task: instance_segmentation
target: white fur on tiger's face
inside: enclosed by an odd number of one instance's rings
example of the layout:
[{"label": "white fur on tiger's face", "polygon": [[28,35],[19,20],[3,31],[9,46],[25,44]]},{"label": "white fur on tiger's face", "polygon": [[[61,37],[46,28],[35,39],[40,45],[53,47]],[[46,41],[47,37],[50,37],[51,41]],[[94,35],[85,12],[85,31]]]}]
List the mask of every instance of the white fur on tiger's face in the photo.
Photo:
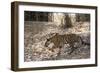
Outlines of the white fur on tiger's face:
[{"label": "white fur on tiger's face", "polygon": [[48,43],[48,48],[53,48],[54,44],[55,43]]}]

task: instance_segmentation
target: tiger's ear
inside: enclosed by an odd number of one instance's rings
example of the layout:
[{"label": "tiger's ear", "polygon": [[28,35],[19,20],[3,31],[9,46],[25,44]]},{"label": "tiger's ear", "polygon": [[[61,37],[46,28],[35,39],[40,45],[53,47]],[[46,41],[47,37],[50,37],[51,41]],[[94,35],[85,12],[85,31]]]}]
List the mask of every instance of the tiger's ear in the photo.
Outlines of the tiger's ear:
[{"label": "tiger's ear", "polygon": [[51,33],[51,37],[52,36],[58,35],[58,33]]}]

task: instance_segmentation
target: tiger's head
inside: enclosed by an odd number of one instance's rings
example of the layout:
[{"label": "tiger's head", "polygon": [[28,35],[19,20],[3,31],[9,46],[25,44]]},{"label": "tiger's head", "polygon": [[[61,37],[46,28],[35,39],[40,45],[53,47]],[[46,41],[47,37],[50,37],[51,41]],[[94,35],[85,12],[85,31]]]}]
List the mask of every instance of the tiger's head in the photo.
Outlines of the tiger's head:
[{"label": "tiger's head", "polygon": [[54,37],[58,35],[58,33],[54,33],[56,34],[52,37],[46,40],[45,45],[45,47],[53,47],[55,43],[54,42],[56,37]]},{"label": "tiger's head", "polygon": [[47,39],[46,43],[45,41],[45,47],[47,47],[52,48],[54,44],[53,43],[50,39]]}]

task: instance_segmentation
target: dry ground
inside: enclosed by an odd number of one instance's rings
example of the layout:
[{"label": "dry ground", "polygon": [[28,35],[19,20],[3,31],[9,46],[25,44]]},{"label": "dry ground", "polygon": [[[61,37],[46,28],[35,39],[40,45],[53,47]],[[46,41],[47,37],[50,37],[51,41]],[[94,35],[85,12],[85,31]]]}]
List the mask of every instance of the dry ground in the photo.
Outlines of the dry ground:
[{"label": "dry ground", "polygon": [[90,34],[89,30],[90,30],[89,26],[90,26],[89,22],[85,22],[83,23],[77,22],[73,27],[68,29],[66,28],[67,29],[62,29],[59,27],[58,27],[52,23],[42,22],[36,22],[26,21],[25,24],[24,29],[25,27],[24,32],[24,61],[28,62],[33,61],[37,61],[52,60],[70,59],[85,59],[90,58],[90,46],[88,45],[81,45],[81,47],[77,48],[73,53],[69,55],[68,52],[68,50],[64,49],[61,50],[60,52],[61,52],[59,56],[58,57],[59,49],[60,48],[57,48],[53,51],[52,51],[47,47],[44,46],[45,43],[48,37],[49,38],[53,36],[53,35],[50,34],[55,33],[59,33],[61,35],[70,33],[74,33],[78,35],[82,38],[83,41],[90,43]]}]

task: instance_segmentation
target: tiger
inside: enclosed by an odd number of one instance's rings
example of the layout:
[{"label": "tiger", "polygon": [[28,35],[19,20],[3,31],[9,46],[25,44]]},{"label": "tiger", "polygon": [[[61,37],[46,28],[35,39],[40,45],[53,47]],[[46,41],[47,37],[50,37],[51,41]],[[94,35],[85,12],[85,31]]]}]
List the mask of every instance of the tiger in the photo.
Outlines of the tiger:
[{"label": "tiger", "polygon": [[84,43],[81,38],[81,37],[76,34],[71,33],[69,34],[59,35],[58,33],[54,33],[56,34],[52,37],[48,39],[47,40],[45,43],[45,47],[49,47],[49,46],[52,42],[53,44],[51,48],[52,48],[52,52],[54,48],[59,48],[59,49],[63,48],[64,45],[67,44],[70,46],[71,50],[69,53],[69,54],[73,53],[75,49],[79,47]]}]

